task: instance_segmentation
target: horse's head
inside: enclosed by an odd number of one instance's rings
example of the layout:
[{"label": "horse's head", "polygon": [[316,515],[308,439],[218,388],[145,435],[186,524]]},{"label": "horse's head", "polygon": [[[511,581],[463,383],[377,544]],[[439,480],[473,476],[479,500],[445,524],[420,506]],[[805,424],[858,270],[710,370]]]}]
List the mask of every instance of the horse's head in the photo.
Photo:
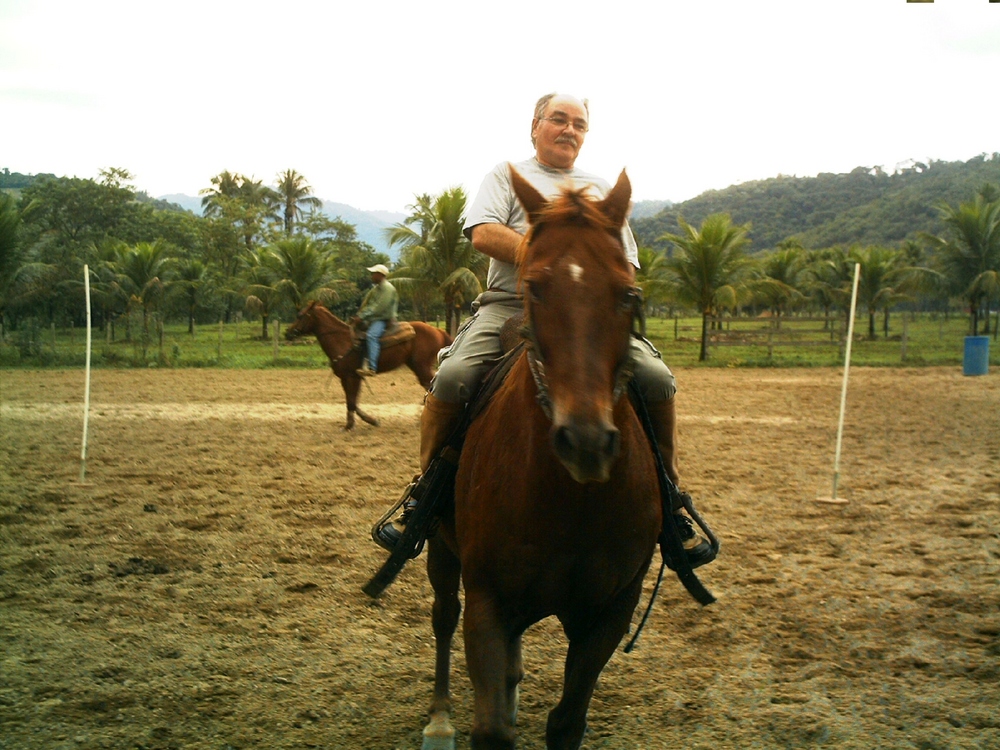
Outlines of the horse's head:
[{"label": "horse's head", "polygon": [[620,236],[628,211],[631,188],[624,170],[610,193],[600,202],[588,198],[583,190],[566,190],[555,201],[547,201],[512,168],[513,189],[528,215],[531,228],[519,249],[520,271],[531,335],[533,366],[539,387],[548,391],[552,424],[550,439],[555,454],[577,482],[607,481],[620,447],[619,433],[613,422],[613,409],[627,378],[630,361],[630,334],[637,297],[633,277]]},{"label": "horse's head", "polygon": [[316,322],[315,308],[318,302],[312,300],[308,305],[298,312],[296,319],[292,325],[285,330],[285,339],[291,341],[303,335],[311,334],[315,332]]}]

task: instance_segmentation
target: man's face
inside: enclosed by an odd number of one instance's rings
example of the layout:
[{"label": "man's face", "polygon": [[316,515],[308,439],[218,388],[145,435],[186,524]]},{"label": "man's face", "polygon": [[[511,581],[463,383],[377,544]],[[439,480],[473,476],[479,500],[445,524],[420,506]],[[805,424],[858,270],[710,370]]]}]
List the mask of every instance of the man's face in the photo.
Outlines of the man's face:
[{"label": "man's face", "polygon": [[582,102],[570,96],[559,96],[550,101],[542,118],[534,119],[532,125],[532,135],[535,140],[536,156],[541,163],[547,166],[562,169],[569,169],[573,167],[584,140],[589,122],[587,112]]},{"label": "man's face", "polygon": [[372,272],[371,276],[372,284],[376,285],[380,284],[383,279],[386,278],[384,275],[379,272]]}]

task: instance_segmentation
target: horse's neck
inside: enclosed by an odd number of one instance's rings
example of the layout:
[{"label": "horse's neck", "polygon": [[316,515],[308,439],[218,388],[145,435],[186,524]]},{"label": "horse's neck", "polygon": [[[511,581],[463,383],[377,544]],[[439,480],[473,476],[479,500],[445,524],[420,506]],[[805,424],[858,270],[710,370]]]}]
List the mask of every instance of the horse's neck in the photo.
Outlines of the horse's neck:
[{"label": "horse's neck", "polygon": [[338,359],[346,354],[351,348],[353,344],[353,332],[350,326],[325,309],[320,311],[315,311],[317,323],[315,333],[321,347],[331,361]]}]

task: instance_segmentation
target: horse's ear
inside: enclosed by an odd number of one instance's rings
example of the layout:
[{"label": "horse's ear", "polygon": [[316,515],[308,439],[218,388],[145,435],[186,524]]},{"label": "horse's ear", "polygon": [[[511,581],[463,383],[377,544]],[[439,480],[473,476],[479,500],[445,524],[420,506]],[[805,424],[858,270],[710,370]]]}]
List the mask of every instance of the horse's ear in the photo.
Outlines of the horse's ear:
[{"label": "horse's ear", "polygon": [[631,185],[624,168],[619,176],[616,184],[600,204],[600,210],[611,222],[614,227],[621,228],[625,223],[630,206]]},{"label": "horse's ear", "polygon": [[513,189],[515,194],[527,213],[529,223],[533,225],[537,223],[538,218],[547,203],[544,197],[514,169],[512,165],[508,164]]}]

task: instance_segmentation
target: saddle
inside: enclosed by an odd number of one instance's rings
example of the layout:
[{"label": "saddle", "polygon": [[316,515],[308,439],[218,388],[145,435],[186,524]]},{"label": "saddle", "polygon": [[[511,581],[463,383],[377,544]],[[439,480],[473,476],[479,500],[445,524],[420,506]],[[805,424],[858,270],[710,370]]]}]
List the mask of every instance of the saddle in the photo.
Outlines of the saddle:
[{"label": "saddle", "polygon": [[[416,332],[409,322],[392,321],[380,338],[381,346],[383,350],[409,341],[416,337]],[[353,348],[364,352],[366,348],[366,330],[356,325],[353,329]]]}]

